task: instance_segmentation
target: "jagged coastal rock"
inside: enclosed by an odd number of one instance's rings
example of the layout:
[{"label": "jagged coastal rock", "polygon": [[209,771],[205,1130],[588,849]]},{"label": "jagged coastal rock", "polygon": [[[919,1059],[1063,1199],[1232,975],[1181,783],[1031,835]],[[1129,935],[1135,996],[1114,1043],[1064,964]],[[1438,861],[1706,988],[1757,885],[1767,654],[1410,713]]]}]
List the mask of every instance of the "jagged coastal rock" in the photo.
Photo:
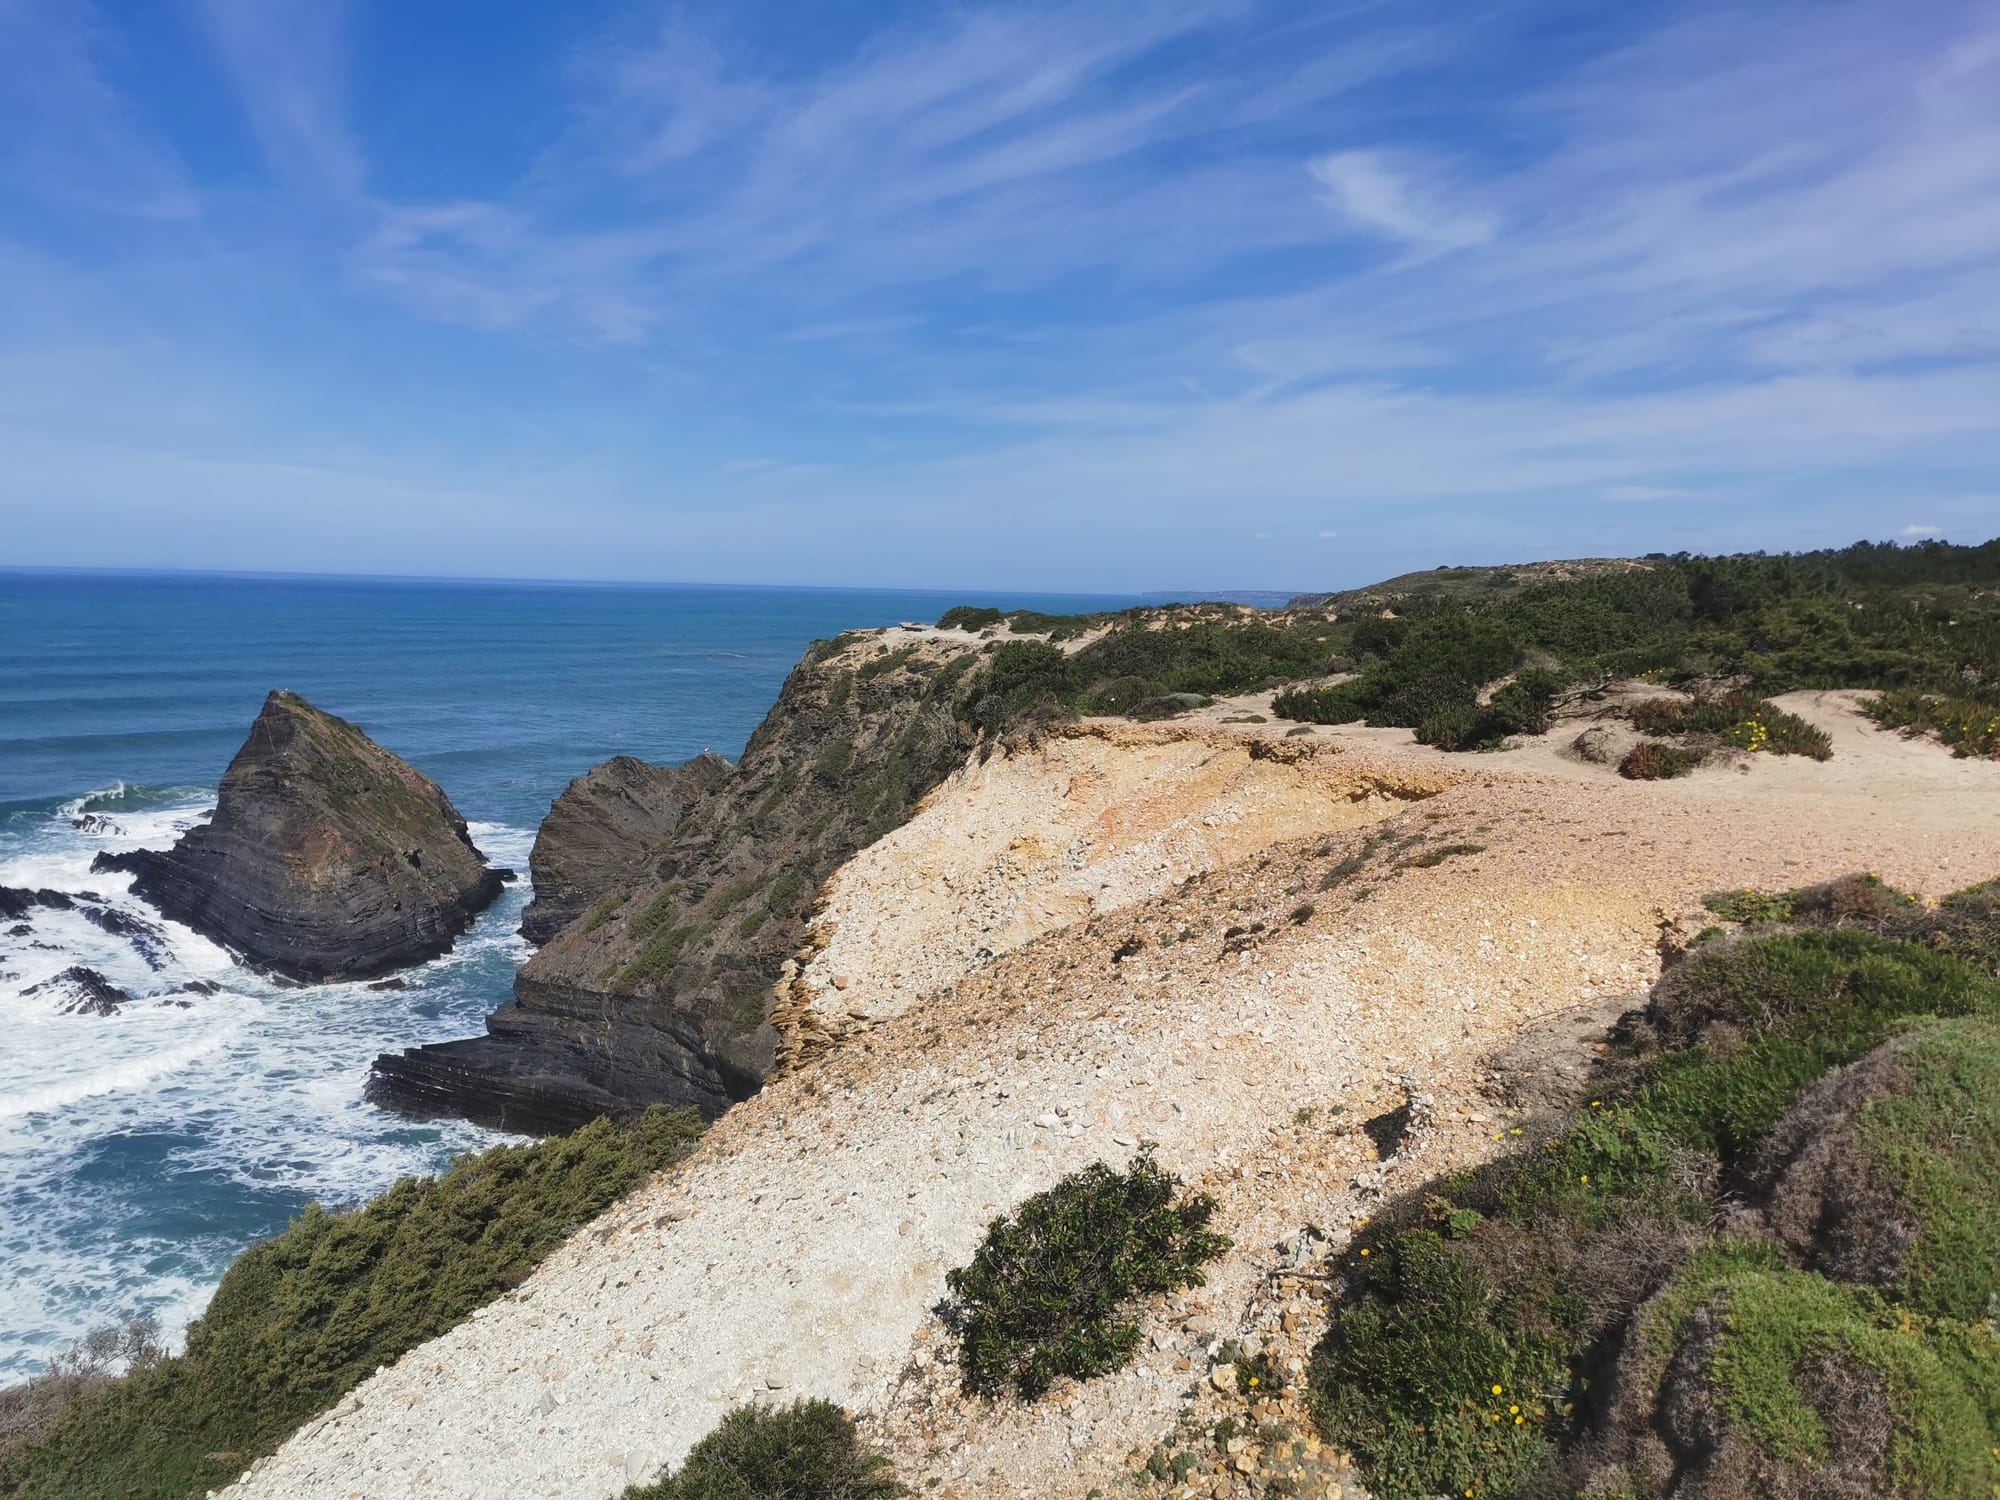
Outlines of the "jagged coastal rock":
[{"label": "jagged coastal rock", "polygon": [[323,712],[292,692],[273,691],[224,775],[214,816],[167,850],[100,855],[92,868],[132,871],[135,892],[164,914],[213,938],[256,967],[305,982],[371,977],[443,954],[499,892],[507,873],[489,867],[470,839],[465,822],[437,785],[346,721]]},{"label": "jagged coastal rock", "polygon": [[522,914],[521,932],[529,941],[542,945],[608,898],[619,899],[635,885],[699,797],[717,787],[731,768],[723,757],[706,751],[680,767],[657,766],[626,755],[615,757],[570,782],[541,825],[529,860],[535,896]]},{"label": "jagged coastal rock", "polygon": [[[963,761],[973,739],[952,713],[954,688],[979,659],[980,643],[930,638],[896,649],[869,633],[820,644],[796,667],[735,768],[711,756],[664,775],[601,767],[565,792],[538,841],[534,866],[537,905],[572,914],[517,974],[514,1000],[487,1018],[487,1035],[378,1057],[366,1093],[378,1104],[420,1116],[459,1116],[500,1128],[550,1134],[658,1102],[695,1106],[712,1115],[754,1092],[774,1064],[777,1036],[768,1019],[773,988],[801,939],[812,896],[826,876],[857,849],[903,822],[919,799]],[[668,830],[634,859],[601,851],[625,826]],[[598,795],[639,806],[586,814],[577,804]]]}]

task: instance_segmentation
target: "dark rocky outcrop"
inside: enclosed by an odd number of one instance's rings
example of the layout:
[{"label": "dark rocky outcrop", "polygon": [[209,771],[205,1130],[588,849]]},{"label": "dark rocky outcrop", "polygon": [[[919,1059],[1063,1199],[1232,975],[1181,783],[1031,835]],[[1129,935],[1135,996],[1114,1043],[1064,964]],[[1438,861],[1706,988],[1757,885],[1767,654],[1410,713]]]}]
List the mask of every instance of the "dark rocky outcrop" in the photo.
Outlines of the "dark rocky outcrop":
[{"label": "dark rocky outcrop", "polygon": [[0,920],[17,920],[25,917],[36,908],[63,910],[73,909],[75,899],[67,893],[50,889],[31,889],[0,886]]},{"label": "dark rocky outcrop", "polygon": [[112,983],[96,970],[80,965],[73,965],[51,978],[24,990],[22,995],[30,997],[48,995],[61,997],[64,1001],[63,1010],[67,1014],[115,1015],[121,1005],[132,1002],[132,995]]},{"label": "dark rocky outcrop", "polygon": [[212,937],[255,966],[298,982],[370,977],[444,953],[500,890],[503,873],[489,868],[468,835],[464,821],[434,783],[351,725],[282,690],[269,696],[245,743],[224,774],[215,814],[168,850],[99,855],[92,868],[129,870],[137,894],[168,916]]},{"label": "dark rocky outcrop", "polygon": [[[517,974],[514,1000],[487,1019],[487,1035],[378,1057],[367,1094],[379,1104],[423,1116],[451,1115],[534,1134],[569,1129],[601,1113],[624,1114],[655,1102],[697,1106],[712,1115],[755,1090],[774,1063],[776,1035],[768,1020],[772,989],[800,937],[816,888],[849,854],[905,820],[920,798],[963,761],[974,740],[954,710],[982,643],[930,642],[896,651],[872,634],[821,644],[794,670],[734,769],[709,757],[669,773],[633,762],[615,772],[602,766],[566,791],[536,847],[536,895],[571,915]],[[584,812],[595,785],[609,788],[603,811]],[[644,852],[612,849],[628,828]]]},{"label": "dark rocky outcrop", "polygon": [[634,889],[688,811],[705,794],[714,790],[729,773],[728,761],[710,751],[678,767],[657,766],[630,756],[617,756],[572,781],[555,802],[540,828],[529,860],[534,896],[522,915],[521,934],[536,945],[544,943],[608,899],[619,900]]},{"label": "dark rocky outcrop", "polygon": [[[169,955],[166,936],[158,926],[118,909],[94,892],[71,893],[54,890],[0,887],[0,920],[20,918],[35,909],[74,911],[108,934],[126,939],[145,963],[156,971],[164,968]],[[25,924],[10,930],[10,935],[24,936],[33,929]]]}]

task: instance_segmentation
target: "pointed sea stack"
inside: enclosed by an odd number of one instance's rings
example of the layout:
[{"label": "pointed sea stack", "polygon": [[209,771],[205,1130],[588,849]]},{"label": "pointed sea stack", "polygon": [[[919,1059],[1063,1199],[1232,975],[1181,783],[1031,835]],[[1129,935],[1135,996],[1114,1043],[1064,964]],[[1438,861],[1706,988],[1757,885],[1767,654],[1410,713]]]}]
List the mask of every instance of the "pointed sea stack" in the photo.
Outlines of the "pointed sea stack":
[{"label": "pointed sea stack", "polygon": [[434,783],[348,722],[322,712],[294,693],[273,691],[223,778],[215,814],[168,850],[100,855],[94,866],[133,872],[134,892],[163,912],[231,949],[252,965],[301,982],[368,978],[443,954],[500,890],[506,873],[489,867],[470,839],[465,822]]}]

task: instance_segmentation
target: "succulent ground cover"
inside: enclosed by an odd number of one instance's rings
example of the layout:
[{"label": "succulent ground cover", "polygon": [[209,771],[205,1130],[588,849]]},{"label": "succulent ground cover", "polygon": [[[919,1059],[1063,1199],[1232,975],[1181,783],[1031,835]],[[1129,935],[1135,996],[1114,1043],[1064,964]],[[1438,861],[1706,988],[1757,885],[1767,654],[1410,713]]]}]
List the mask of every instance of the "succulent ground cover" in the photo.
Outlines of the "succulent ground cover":
[{"label": "succulent ground cover", "polygon": [[1668,1491],[1724,1497],[1818,1493],[1989,1497],[2000,1480],[2000,1271],[1990,1250],[1999,1233],[2000,899],[1985,885],[1928,905],[1858,876],[1802,891],[1723,893],[1709,904],[1739,928],[1712,933],[1667,970],[1587,1104],[1537,1127],[1493,1164],[1437,1182],[1355,1240],[1311,1378],[1323,1435],[1359,1456],[1372,1492],[1386,1500],[1438,1495],[1647,1497]]}]

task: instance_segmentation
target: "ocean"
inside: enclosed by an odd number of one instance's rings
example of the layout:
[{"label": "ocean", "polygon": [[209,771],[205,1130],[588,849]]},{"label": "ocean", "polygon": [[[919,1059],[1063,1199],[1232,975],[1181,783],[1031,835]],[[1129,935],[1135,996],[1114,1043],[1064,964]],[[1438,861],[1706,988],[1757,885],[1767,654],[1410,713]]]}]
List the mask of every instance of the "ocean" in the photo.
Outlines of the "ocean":
[{"label": "ocean", "polygon": [[[529,950],[516,933],[535,828],[567,780],[617,752],[672,764],[708,748],[735,758],[809,640],[849,628],[931,619],[958,602],[1059,611],[1126,607],[1132,598],[731,587],[591,585],[189,574],[101,574],[0,570],[0,885],[97,894],[116,912],[162,929],[157,946],[89,922],[80,910],[37,909],[0,927],[0,1387],[36,1373],[51,1354],[92,1329],[145,1314],[176,1338],[242,1249],[283,1229],[311,1199],[346,1207],[500,1137],[459,1124],[412,1123],[361,1100],[368,1063],[381,1051],[478,1032]],[[407,973],[400,992],[351,983],[283,990],[130,897],[127,877],[89,872],[98,851],[165,846],[212,807],[216,784],[269,690],[280,686],[354,722],[442,785],[490,861],[522,874],[449,955]],[[110,1015],[71,1012],[57,975],[81,964],[137,997]]]}]

